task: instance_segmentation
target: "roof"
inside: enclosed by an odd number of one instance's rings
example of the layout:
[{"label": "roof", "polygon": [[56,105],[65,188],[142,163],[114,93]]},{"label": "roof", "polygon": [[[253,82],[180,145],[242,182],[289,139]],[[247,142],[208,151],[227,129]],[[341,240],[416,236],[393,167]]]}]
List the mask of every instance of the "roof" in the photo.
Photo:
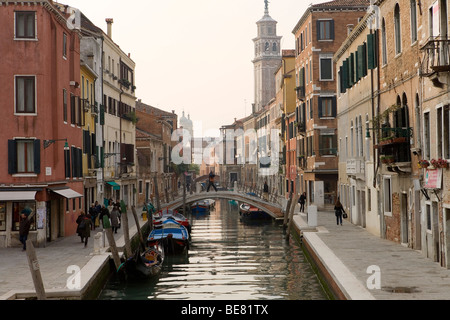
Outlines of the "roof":
[{"label": "roof", "polygon": [[316,11],[331,10],[329,11],[335,10],[339,10],[343,9],[350,10],[358,10],[362,11],[368,8],[370,4],[370,0],[334,0],[326,2],[323,3],[313,4],[309,6],[299,21],[296,25],[292,32],[295,34],[298,29],[302,26],[305,20],[311,12]]}]

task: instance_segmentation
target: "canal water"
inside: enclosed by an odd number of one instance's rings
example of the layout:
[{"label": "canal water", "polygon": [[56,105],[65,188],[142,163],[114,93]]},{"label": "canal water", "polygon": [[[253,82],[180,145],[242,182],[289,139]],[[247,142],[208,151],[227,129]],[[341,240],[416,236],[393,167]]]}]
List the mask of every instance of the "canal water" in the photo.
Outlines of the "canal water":
[{"label": "canal water", "polygon": [[188,215],[192,226],[190,251],[186,254],[179,256],[166,256],[162,272],[157,278],[145,280],[124,280],[114,276],[109,281],[100,295],[98,300],[181,300],[185,299],[204,300],[326,300],[327,297],[316,275],[304,255],[297,240],[292,236],[287,244],[281,223],[270,220],[249,223],[240,220],[238,207],[225,200],[216,201],[216,208],[207,215],[201,216]]}]

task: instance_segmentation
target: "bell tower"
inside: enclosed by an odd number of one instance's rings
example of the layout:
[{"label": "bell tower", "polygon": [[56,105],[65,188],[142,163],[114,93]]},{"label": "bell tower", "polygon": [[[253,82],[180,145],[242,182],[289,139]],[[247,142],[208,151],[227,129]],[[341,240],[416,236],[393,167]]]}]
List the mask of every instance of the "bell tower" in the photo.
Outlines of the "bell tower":
[{"label": "bell tower", "polygon": [[271,18],[269,14],[268,0],[264,0],[265,4],[265,10],[264,15],[257,23],[257,37],[253,39],[255,50],[255,57],[252,61],[254,65],[254,92],[255,96],[254,101],[254,108],[253,112],[257,112],[267,105],[270,100],[275,97],[276,92],[275,85],[275,73],[281,63],[282,58],[280,45],[282,36],[277,36],[276,26],[278,22]]}]

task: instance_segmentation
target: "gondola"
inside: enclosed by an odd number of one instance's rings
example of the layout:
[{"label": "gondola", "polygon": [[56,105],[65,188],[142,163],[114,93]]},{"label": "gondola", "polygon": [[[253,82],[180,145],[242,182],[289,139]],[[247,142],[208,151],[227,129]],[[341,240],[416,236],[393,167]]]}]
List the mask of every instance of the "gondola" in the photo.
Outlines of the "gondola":
[{"label": "gondola", "polygon": [[161,228],[155,229],[152,230],[147,239],[147,245],[150,247],[154,246],[160,243],[163,247],[166,254],[176,254],[186,252],[189,248],[189,235],[188,230],[184,226],[172,219],[168,219],[164,221],[163,220]]},{"label": "gondola", "polygon": [[164,250],[159,246],[147,248],[144,252],[137,250],[135,254],[131,257],[126,260],[124,264],[125,272],[129,275],[134,276],[138,278],[149,278],[157,275],[161,272],[164,259]]}]

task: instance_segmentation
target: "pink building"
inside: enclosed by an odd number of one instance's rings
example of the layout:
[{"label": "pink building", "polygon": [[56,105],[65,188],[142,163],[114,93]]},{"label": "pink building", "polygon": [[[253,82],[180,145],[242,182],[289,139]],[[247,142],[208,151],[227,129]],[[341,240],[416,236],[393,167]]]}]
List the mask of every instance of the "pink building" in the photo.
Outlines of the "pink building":
[{"label": "pink building", "polygon": [[83,206],[82,151],[82,110],[79,102],[80,56],[80,41],[79,34],[67,21],[69,13],[63,13],[54,6],[52,1],[29,1],[25,2],[4,2],[0,9],[0,55],[2,59],[2,67],[0,71],[0,108],[1,112],[0,151],[4,156],[0,158],[0,247],[19,246],[19,233],[20,213],[26,206],[36,212],[29,238],[37,245],[41,246],[60,237],[73,235],[76,231],[76,220]]}]

